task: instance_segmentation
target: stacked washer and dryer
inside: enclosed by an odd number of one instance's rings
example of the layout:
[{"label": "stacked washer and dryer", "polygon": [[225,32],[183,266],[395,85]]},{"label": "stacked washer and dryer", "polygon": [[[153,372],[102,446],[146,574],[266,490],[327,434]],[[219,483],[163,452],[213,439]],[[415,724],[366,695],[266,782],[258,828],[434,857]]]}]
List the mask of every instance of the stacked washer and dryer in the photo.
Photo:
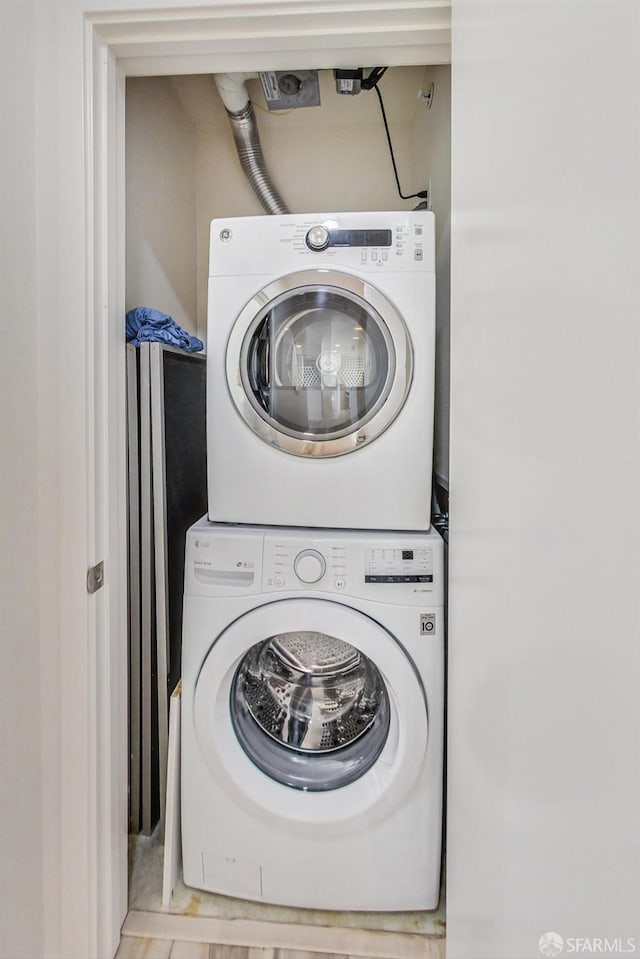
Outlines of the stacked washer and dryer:
[{"label": "stacked washer and dryer", "polygon": [[430,212],[271,216],[214,220],[211,226],[207,364],[208,514],[187,533],[183,625],[182,818],[184,883],[227,895],[285,905],[338,910],[425,910],[438,906],[442,823],[444,692],[444,563],[442,538],[430,527],[435,331],[434,220]]}]

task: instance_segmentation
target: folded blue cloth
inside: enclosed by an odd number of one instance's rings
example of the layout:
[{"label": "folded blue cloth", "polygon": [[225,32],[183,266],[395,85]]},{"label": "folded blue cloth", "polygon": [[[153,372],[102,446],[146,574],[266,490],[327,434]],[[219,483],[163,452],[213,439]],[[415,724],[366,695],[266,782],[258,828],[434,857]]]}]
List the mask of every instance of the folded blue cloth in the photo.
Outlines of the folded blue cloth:
[{"label": "folded blue cloth", "polygon": [[205,349],[202,341],[186,332],[168,315],[158,310],[146,307],[138,307],[126,313],[126,339],[138,348],[142,341],[161,342],[184,349],[189,352],[196,352]]}]

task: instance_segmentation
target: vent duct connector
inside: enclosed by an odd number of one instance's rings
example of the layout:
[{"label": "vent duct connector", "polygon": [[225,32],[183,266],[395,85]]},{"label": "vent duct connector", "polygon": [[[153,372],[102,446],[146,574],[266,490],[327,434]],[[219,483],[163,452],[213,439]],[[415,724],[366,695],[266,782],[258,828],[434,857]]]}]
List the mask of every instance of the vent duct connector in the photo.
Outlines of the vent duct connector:
[{"label": "vent duct connector", "polygon": [[240,164],[254,192],[267,214],[287,214],[289,211],[273,185],[267,171],[261,147],[254,111],[246,87],[246,80],[258,74],[215,74],[215,82],[228,115]]}]

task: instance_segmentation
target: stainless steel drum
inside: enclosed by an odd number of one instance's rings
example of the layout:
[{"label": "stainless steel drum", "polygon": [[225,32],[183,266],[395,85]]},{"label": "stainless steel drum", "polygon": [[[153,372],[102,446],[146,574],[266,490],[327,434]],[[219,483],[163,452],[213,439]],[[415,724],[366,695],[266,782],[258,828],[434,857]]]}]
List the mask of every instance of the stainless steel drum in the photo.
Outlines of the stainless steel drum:
[{"label": "stainless steel drum", "polygon": [[337,788],[355,780],[369,769],[379,756],[387,737],[390,719],[389,700],[382,677],[374,664],[351,644],[321,632],[297,631],[275,635],[253,646],[244,656],[235,674],[231,692],[231,711],[235,732],[246,754],[262,771],[280,783],[304,790],[319,791]]}]

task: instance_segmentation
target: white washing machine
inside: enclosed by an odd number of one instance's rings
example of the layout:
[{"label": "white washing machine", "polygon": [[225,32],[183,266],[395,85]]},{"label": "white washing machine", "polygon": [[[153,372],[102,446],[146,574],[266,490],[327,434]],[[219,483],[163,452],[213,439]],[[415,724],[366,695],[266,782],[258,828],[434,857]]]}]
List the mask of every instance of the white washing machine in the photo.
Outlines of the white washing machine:
[{"label": "white washing machine", "polygon": [[425,910],[438,906],[442,824],[444,667],[443,544],[437,533],[348,532],[224,526],[201,520],[187,533],[183,637],[182,760],[182,825],[184,880],[187,885],[227,895],[291,906],[338,910]]},{"label": "white washing machine", "polygon": [[434,397],[435,297],[434,216],[429,212],[384,212],[376,213],[311,214],[217,219],[211,223],[208,305],[207,417],[209,517],[212,521],[337,528],[428,530],[430,521]]}]

